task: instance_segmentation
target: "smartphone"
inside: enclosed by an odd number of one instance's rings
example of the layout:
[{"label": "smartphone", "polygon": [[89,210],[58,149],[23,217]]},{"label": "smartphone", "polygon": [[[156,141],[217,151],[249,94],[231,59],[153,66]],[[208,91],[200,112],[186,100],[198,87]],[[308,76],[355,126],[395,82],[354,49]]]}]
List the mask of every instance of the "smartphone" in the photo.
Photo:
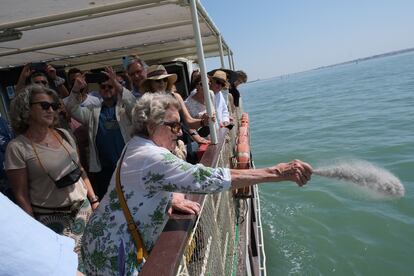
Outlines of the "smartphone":
[{"label": "smartphone", "polygon": [[104,82],[108,80],[108,77],[103,73],[88,73],[86,74],[85,75],[85,81],[88,83],[100,83]]},{"label": "smartphone", "polygon": [[35,71],[45,71],[45,70],[47,66],[45,62],[35,62],[31,63],[31,69]]},{"label": "smartphone", "polygon": [[123,56],[122,59],[123,69],[126,71],[128,67],[129,59],[129,57],[127,56]]}]

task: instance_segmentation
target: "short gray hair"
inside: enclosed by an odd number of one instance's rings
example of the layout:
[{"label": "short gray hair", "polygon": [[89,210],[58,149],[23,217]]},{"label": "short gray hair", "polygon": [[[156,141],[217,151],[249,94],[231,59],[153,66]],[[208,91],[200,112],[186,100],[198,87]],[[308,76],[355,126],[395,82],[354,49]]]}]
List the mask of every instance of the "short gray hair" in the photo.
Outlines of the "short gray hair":
[{"label": "short gray hair", "polygon": [[148,131],[148,127],[154,126],[160,124],[164,119],[168,108],[174,107],[178,110],[180,109],[180,105],[173,95],[166,93],[145,93],[137,102],[132,112],[132,126],[133,124],[132,134],[147,138],[149,135]]},{"label": "short gray hair", "polygon": [[[59,103],[59,97],[55,91],[42,85],[34,84],[28,86],[22,91],[16,95],[12,101],[10,106],[10,110],[9,114],[11,119],[10,119],[13,130],[16,134],[22,134],[26,132],[29,127],[30,111],[31,107],[31,103],[35,95],[42,94],[46,94],[52,97],[54,102]],[[56,115],[55,122],[56,123],[58,119]]]}]

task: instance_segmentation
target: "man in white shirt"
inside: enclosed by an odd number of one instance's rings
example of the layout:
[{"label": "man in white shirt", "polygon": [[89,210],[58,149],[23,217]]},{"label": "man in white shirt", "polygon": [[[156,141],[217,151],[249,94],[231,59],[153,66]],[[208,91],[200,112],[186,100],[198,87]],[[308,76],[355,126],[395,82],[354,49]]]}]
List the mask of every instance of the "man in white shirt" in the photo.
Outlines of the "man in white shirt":
[{"label": "man in white shirt", "polygon": [[227,80],[227,76],[225,72],[220,70],[216,70],[213,75],[210,76],[210,89],[214,92],[215,96],[215,102],[216,116],[217,120],[221,127],[227,127],[232,124],[230,124],[231,120],[226,102],[221,91],[222,89],[226,89],[230,86]]}]

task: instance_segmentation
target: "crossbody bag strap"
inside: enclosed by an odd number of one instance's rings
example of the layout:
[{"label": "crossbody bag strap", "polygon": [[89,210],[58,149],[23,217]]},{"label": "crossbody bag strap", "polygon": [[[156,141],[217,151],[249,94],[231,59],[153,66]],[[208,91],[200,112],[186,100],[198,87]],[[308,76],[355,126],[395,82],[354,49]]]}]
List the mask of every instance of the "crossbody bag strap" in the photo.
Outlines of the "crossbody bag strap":
[{"label": "crossbody bag strap", "polygon": [[142,263],[144,258],[148,258],[148,253],[143,243],[140,235],[132,216],[129,209],[121,186],[120,171],[121,167],[126,151],[126,146],[116,170],[116,190],[118,197],[119,202],[124,214],[124,216],[127,222],[127,226],[128,230],[134,241],[137,251],[137,257],[138,263]]},{"label": "crossbody bag strap", "polygon": [[31,145],[36,156],[38,160],[39,164],[43,170],[53,182],[54,182],[54,181],[49,174],[43,165],[40,159],[35,146],[32,140],[30,140],[31,144]]},{"label": "crossbody bag strap", "polygon": [[[56,182],[55,181],[50,175],[43,165],[37,151],[35,146],[32,140],[33,139],[29,139],[31,143],[31,145],[39,163],[39,164],[45,173],[52,181],[52,182]],[[74,162],[77,167],[80,168],[79,164],[74,160],[73,160],[71,155],[68,150],[64,145],[60,139],[59,139],[54,131],[52,131],[53,134],[61,145],[64,148],[72,162]]]},{"label": "crossbody bag strap", "polygon": [[[67,141],[67,142],[73,150],[73,145],[72,147],[71,143],[63,132],[63,131],[57,129],[53,129],[55,130],[52,130],[52,133],[58,141],[68,154],[72,161],[78,165],[73,159],[69,151],[66,147],[63,142],[63,140]],[[59,136],[55,133],[58,132],[59,134]],[[58,138],[60,137],[61,139]]]}]

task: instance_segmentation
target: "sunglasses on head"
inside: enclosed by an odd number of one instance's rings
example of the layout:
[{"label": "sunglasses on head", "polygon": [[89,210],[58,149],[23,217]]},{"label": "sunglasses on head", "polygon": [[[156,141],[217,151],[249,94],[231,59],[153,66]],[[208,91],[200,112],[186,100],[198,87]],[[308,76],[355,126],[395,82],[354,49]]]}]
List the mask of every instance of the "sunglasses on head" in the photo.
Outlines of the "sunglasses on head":
[{"label": "sunglasses on head", "polygon": [[109,88],[107,89],[112,89],[113,87],[114,86],[110,85],[106,84],[108,85],[102,84],[100,85],[100,89],[104,89]]},{"label": "sunglasses on head", "polygon": [[160,124],[170,127],[171,130],[173,134],[178,134],[181,130],[181,123],[179,122],[163,122]]},{"label": "sunglasses on head", "polygon": [[50,107],[52,107],[53,111],[55,111],[59,109],[60,107],[60,103],[55,103],[57,102],[50,103],[45,101],[41,101],[39,102],[35,102],[31,103],[31,105],[38,104],[40,105],[43,110],[49,110]]},{"label": "sunglasses on head", "polygon": [[45,86],[49,83],[47,81],[43,80],[39,81],[35,81],[34,83],[36,84],[45,85]]}]

